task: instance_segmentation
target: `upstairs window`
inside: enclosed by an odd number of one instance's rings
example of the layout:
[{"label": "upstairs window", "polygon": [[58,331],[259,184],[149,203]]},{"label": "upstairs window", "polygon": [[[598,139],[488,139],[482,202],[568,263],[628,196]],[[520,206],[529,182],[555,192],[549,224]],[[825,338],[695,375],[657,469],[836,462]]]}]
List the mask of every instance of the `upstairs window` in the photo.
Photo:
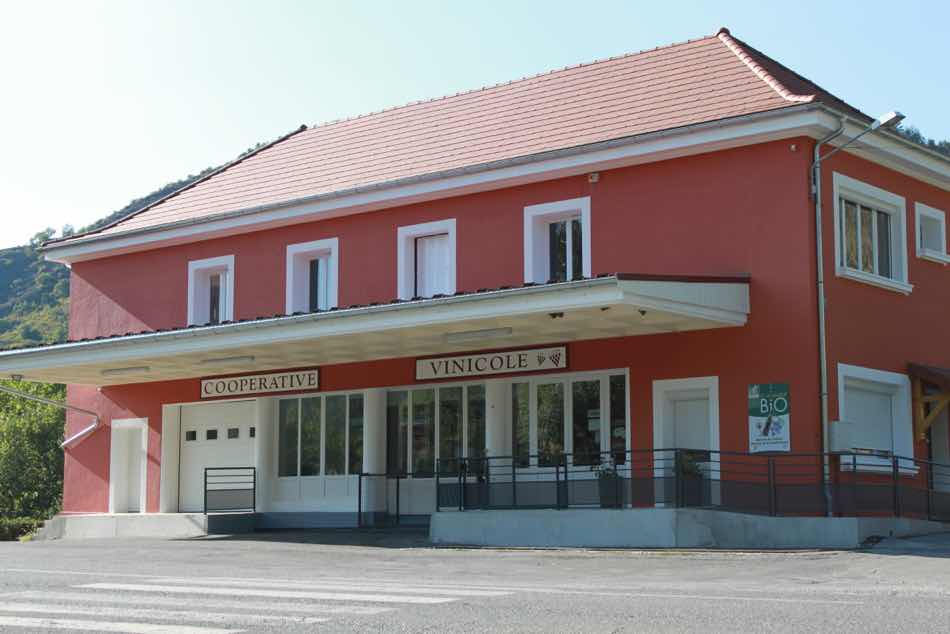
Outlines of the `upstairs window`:
[{"label": "upstairs window", "polygon": [[907,282],[907,271],[905,203],[902,197],[835,172],[834,177],[835,203],[836,273],[840,276],[871,284],[891,290],[908,293],[913,289]]},{"label": "upstairs window", "polygon": [[891,215],[879,209],[865,205],[842,196],[839,200],[839,205],[843,212],[840,217],[841,231],[843,237],[841,258],[842,265],[850,269],[889,278],[894,278],[892,243],[891,237],[893,232]]},{"label": "upstairs window", "polygon": [[450,295],[456,292],[456,219],[449,219],[429,223],[400,227],[397,232],[397,280],[398,294],[401,299],[424,298],[440,295]]},{"label": "upstairs window", "polygon": [[234,276],[234,255],[189,262],[188,273],[188,313],[187,324],[192,325],[216,324],[233,320]]},{"label": "upstairs window", "polygon": [[590,237],[590,197],[585,197],[526,207],[524,211],[524,253],[525,281],[540,283],[551,281],[562,281],[591,276]]},{"label": "upstairs window", "polygon": [[287,277],[286,288],[286,314],[298,312],[314,312],[331,308],[337,306],[338,278],[338,238],[333,238],[288,246],[286,260]]},{"label": "upstairs window", "polygon": [[916,212],[917,257],[945,264],[950,263],[950,256],[947,252],[946,223],[946,216],[944,212],[919,203],[916,203]]}]

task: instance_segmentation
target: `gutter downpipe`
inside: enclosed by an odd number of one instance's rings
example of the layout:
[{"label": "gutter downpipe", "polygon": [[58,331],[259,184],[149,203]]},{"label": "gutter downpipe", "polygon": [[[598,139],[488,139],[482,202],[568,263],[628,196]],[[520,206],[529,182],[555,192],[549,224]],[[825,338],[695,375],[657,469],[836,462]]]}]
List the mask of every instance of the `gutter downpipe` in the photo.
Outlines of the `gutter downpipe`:
[{"label": "gutter downpipe", "polygon": [[816,233],[816,248],[818,311],[818,323],[821,414],[824,494],[826,499],[827,514],[831,516],[830,490],[829,486],[830,472],[830,461],[827,453],[829,446],[829,419],[826,314],[825,279],[823,249],[822,196],[822,183],[821,172],[822,162],[821,147],[844,133],[845,124],[844,119],[840,119],[838,129],[817,142],[814,148],[814,158],[811,177],[811,190],[815,207]]},{"label": "gutter downpipe", "polygon": [[91,411],[69,405],[68,404],[48,399],[1,385],[0,386],[0,391],[14,396],[67,410],[85,414],[93,417],[93,423],[67,438],[60,445],[63,450],[69,447],[92,433],[100,426],[101,422],[99,415]]}]

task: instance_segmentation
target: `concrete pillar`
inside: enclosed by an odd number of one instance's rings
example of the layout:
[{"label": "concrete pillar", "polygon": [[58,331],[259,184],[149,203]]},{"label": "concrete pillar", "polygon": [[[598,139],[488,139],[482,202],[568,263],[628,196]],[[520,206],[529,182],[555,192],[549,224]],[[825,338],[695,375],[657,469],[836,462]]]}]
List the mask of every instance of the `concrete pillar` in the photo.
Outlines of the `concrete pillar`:
[{"label": "concrete pillar", "polygon": [[509,388],[507,382],[498,380],[486,381],[486,456],[511,456],[511,439],[510,418],[508,414]]},{"label": "concrete pillar", "polygon": [[274,459],[276,453],[278,409],[278,398],[259,398],[257,402],[255,421],[254,463],[256,470],[257,485],[256,494],[256,507],[259,512],[265,512],[271,509],[274,486],[274,481],[277,471]]},{"label": "concrete pillar", "polygon": [[363,473],[381,474],[386,471],[386,389],[377,388],[368,390],[364,394],[364,428]]},{"label": "concrete pillar", "polygon": [[[386,470],[387,448],[386,419],[386,389],[377,388],[364,391],[363,473],[368,474],[384,474]],[[385,477],[379,475],[375,477],[364,477],[362,485],[363,489],[363,512],[384,511],[386,507],[385,489],[387,485]]]}]

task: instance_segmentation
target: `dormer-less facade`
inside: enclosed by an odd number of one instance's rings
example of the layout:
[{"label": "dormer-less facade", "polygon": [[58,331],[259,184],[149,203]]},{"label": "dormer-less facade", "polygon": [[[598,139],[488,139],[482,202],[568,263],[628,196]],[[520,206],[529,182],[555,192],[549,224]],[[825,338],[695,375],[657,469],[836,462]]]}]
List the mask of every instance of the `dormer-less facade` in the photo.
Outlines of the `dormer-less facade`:
[{"label": "dormer-less facade", "polygon": [[[205,509],[208,469],[253,467],[255,506],[274,526],[349,521],[358,511],[393,512],[392,479],[400,480],[399,512],[422,516],[434,512],[435,473],[467,458],[510,456],[512,470],[595,465],[677,447],[698,456],[718,452],[821,453],[846,436],[848,445],[950,463],[946,413],[936,407],[950,388],[950,335],[945,327],[950,300],[946,215],[950,212],[950,162],[883,130],[821,164],[825,320],[824,353],[819,328],[815,211],[811,168],[817,143],[840,127],[852,137],[871,119],[723,31],[710,37],[312,128],[302,128],[110,227],[46,244],[46,256],[71,266],[70,343],[0,354],[0,371],[30,380],[68,382],[68,403],[100,414],[99,426],[77,412],[68,414],[64,512],[191,512]],[[779,433],[763,436],[750,417],[750,396],[762,388],[795,405]],[[918,417],[914,386],[936,397]],[[821,364],[827,372],[827,401],[822,400]]]}]

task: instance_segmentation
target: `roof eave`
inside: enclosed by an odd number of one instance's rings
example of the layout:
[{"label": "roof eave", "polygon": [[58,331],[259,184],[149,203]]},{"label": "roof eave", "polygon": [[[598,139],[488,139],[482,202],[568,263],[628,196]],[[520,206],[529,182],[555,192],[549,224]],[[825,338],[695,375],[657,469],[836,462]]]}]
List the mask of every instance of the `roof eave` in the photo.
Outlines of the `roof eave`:
[{"label": "roof eave", "polygon": [[282,224],[291,224],[315,220],[325,217],[370,211],[424,200],[480,191],[633,164],[649,162],[802,134],[820,135],[822,131],[817,121],[797,121],[796,117],[821,112],[821,104],[805,103],[761,112],[584,145],[444,171],[269,204],[253,206],[211,216],[104,235],[96,234],[45,245],[42,249],[47,259],[67,264],[74,262],[165,245],[157,234],[188,229],[192,237],[181,242],[204,239],[216,231],[214,223],[238,222],[243,228],[233,233],[260,228],[250,218],[269,212],[297,209],[297,217]]}]

